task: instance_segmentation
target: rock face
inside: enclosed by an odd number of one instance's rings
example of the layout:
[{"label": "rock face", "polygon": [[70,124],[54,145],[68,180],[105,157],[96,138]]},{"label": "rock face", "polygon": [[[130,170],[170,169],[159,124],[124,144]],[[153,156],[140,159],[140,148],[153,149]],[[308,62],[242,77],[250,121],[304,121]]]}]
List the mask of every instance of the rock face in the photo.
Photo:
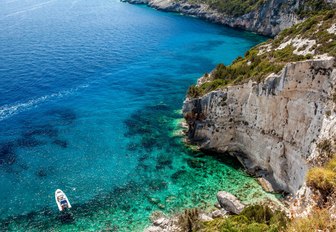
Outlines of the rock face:
[{"label": "rock face", "polygon": [[223,208],[227,211],[232,213],[237,214],[241,213],[245,206],[233,195],[229,193],[224,191],[221,191],[217,193],[217,199],[222,208]]},{"label": "rock face", "polygon": [[164,11],[175,12],[182,13],[186,15],[193,16],[213,22],[218,23],[232,27],[239,28],[259,33],[264,35],[273,36],[277,34],[282,30],[298,23],[299,19],[295,12],[298,8],[300,4],[300,1],[292,0],[291,1],[285,0],[268,0],[257,9],[241,16],[235,17],[229,16],[219,12],[209,7],[208,5],[200,3],[191,3],[186,0],[122,0],[122,1],[134,4],[146,4],[154,8]]},{"label": "rock face", "polygon": [[275,189],[295,193],[304,182],[306,173],[309,167],[308,161],[314,158],[317,154],[317,144],[324,139],[333,137],[336,132],[336,119],[335,106],[336,96],[335,91],[336,77],[335,58],[330,57],[287,64],[279,75],[272,74],[261,83],[250,82],[242,85],[232,86],[225,89],[211,92],[201,98],[184,100],[183,113],[189,125],[188,135],[191,142],[198,144],[201,149],[223,153],[227,152],[232,155],[236,156],[249,171],[270,181]]}]

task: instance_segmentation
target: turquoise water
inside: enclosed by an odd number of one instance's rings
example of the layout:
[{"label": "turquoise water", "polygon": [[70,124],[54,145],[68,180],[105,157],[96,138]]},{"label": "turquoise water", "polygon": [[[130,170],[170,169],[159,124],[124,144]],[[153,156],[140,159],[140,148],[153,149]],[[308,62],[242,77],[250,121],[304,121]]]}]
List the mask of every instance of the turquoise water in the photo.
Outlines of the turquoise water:
[{"label": "turquoise water", "polygon": [[[238,196],[244,201],[259,201],[269,196],[265,194],[252,178],[248,177],[236,162],[227,158],[218,158],[193,151],[184,146],[180,132],[181,108],[187,87],[205,72],[209,72],[219,62],[229,63],[266,38],[249,33],[226,28],[189,17],[155,11],[146,7],[105,0],[87,1],[82,0],[66,1],[39,1],[35,0],[17,1],[2,0],[0,10],[0,174],[0,229],[20,231],[98,230],[109,229],[117,231],[140,231],[148,224],[148,215],[159,209],[169,215],[186,207],[210,207],[215,201],[215,193],[219,190],[227,190]],[[54,191],[59,188],[66,192],[73,206],[69,214],[59,214],[54,199]]]}]

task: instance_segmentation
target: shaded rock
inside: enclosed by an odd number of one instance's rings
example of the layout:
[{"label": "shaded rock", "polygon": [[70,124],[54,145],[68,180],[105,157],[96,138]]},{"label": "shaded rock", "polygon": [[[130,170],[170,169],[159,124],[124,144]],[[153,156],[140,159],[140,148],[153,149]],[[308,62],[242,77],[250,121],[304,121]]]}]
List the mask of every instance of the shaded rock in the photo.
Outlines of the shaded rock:
[{"label": "shaded rock", "polygon": [[216,209],[221,209],[221,207],[219,203],[217,201],[214,205],[214,207],[218,208]]},{"label": "shaded rock", "polygon": [[241,213],[245,206],[233,195],[230,193],[223,191],[221,191],[217,193],[217,199],[221,207],[231,213],[237,214]]}]

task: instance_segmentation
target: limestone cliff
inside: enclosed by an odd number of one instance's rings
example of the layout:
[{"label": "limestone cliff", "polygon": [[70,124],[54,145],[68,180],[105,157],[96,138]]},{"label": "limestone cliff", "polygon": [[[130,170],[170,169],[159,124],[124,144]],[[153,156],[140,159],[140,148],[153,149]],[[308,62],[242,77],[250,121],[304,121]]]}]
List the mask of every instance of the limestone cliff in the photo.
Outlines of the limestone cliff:
[{"label": "limestone cliff", "polygon": [[[310,6],[311,0],[278,0],[252,1],[256,5],[242,14],[239,14],[225,10],[225,4],[230,1],[226,1],[190,0],[122,0],[122,1],[134,4],[146,4],[152,7],[163,11],[176,12],[191,16],[193,16],[213,22],[258,33],[263,35],[274,36],[284,29],[290,27],[299,22],[304,15],[302,12],[308,12],[315,9],[314,6]],[[327,5],[334,3],[334,0],[322,0],[320,6],[323,2]],[[239,1],[235,1],[238,3],[230,3],[232,4],[239,4],[237,5],[232,7],[238,12],[242,13],[236,9],[240,9]],[[223,4],[223,10],[215,6],[218,4]]]},{"label": "limestone cliff", "polygon": [[332,96],[336,82],[335,58],[330,57],[287,64],[279,74],[273,74],[260,83],[251,81],[243,85],[231,86],[221,90],[211,92],[202,97],[194,99],[188,99],[184,102],[183,113],[189,124],[189,137],[204,149],[217,151],[222,153],[227,151],[237,156],[248,169],[258,175],[264,175],[273,182],[277,184],[278,188],[293,193],[297,191],[304,182],[305,175],[308,169],[308,160],[312,158],[316,152],[316,145],[319,141],[336,133],[336,116]]},{"label": "limestone cliff", "polygon": [[188,98],[184,101],[183,112],[189,126],[188,135],[191,142],[197,143],[201,149],[216,151],[222,153],[228,152],[232,155],[237,156],[249,171],[259,176],[264,176],[273,184],[276,189],[294,193],[304,184],[306,175],[311,163],[320,158],[317,146],[326,139],[335,142],[336,124],[336,64],[335,60],[336,52],[336,15],[335,10],[321,13],[289,29],[282,32],[274,39],[253,48],[245,54],[245,58],[237,58],[230,66],[220,65],[213,71],[199,80],[197,85],[190,87]]}]

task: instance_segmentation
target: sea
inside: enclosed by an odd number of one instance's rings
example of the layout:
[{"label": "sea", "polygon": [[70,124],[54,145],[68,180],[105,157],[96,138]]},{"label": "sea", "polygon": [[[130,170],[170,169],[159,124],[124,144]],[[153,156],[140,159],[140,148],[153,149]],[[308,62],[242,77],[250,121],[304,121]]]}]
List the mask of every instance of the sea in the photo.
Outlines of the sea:
[{"label": "sea", "polygon": [[[237,161],[228,156],[210,153],[205,154],[184,143],[182,107],[188,87],[196,82],[204,73],[209,72],[219,63],[229,64],[252,47],[268,39],[252,33],[233,29],[178,14],[162,12],[140,5],[133,5],[112,0],[0,0],[0,217],[0,231],[141,231],[150,224],[150,216],[159,212],[168,216],[182,211],[186,208],[200,207],[209,211],[216,201],[216,193],[221,190],[228,191],[235,195],[245,203],[256,203],[275,196],[264,192],[254,179],[247,174]],[[73,207],[66,212],[59,212],[54,197],[55,189],[62,189],[67,195]]]}]

